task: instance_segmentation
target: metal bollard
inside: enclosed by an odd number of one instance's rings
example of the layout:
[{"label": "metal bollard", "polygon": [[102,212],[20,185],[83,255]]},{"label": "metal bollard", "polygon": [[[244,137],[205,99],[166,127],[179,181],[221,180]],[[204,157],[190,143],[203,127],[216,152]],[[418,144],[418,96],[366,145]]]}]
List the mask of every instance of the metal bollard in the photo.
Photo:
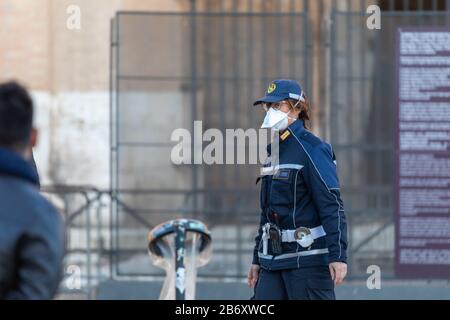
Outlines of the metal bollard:
[{"label": "metal bollard", "polygon": [[159,225],[150,231],[148,237],[149,254],[153,259],[154,264],[166,271],[166,278],[159,299],[162,300],[188,300],[195,299],[195,288],[197,273],[197,268],[206,265],[209,261],[212,253],[211,246],[211,238],[210,233],[206,226],[200,221],[188,219],[177,219]]}]

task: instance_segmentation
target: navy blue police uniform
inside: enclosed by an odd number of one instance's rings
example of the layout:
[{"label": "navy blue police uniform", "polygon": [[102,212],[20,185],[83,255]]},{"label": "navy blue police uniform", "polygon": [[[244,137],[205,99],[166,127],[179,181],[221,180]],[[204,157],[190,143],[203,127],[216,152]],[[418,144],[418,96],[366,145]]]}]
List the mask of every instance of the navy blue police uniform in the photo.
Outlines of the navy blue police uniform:
[{"label": "navy blue police uniform", "polygon": [[[347,225],[337,172],[335,155],[330,145],[304,128],[304,122],[298,118],[285,130],[279,133],[278,161],[274,163],[269,144],[268,149],[268,161],[262,169],[260,198],[261,208],[260,226],[255,241],[253,264],[257,264],[261,267],[253,299],[335,299],[334,284],[328,266],[331,262],[347,262]],[[295,98],[303,96],[300,86],[293,80],[276,80],[271,85],[266,96],[255,103],[279,101],[288,98]],[[312,243],[299,241],[305,234]],[[272,232],[269,225],[276,226],[279,234]],[[281,239],[277,248],[273,236],[277,236]]]}]

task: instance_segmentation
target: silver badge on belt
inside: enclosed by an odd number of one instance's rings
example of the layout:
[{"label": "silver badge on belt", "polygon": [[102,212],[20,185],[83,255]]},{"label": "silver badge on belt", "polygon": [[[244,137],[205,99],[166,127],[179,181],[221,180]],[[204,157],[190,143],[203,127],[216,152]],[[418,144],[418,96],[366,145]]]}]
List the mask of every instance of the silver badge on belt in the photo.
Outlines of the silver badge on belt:
[{"label": "silver badge on belt", "polygon": [[310,247],[313,243],[314,241],[313,237],[309,228],[304,227],[300,227],[295,230],[295,234],[294,235],[297,243],[301,245],[302,247],[306,248]]}]

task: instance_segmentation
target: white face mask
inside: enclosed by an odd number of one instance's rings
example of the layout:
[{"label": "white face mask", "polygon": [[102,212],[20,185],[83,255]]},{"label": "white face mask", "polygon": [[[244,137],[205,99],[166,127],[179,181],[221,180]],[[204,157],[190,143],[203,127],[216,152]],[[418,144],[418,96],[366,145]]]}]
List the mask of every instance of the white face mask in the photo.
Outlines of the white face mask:
[{"label": "white face mask", "polygon": [[272,108],[270,108],[267,112],[262,125],[261,128],[271,128],[275,130],[280,131],[284,130],[288,127],[289,123],[288,122],[288,118],[292,118],[295,122],[296,119],[289,117],[288,114],[280,110],[276,110]]}]

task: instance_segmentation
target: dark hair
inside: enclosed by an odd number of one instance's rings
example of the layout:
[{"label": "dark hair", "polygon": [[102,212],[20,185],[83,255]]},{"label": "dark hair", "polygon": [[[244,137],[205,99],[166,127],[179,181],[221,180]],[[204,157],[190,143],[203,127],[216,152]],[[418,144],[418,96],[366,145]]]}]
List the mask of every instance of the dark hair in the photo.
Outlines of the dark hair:
[{"label": "dark hair", "polygon": [[26,89],[16,82],[8,82],[0,85],[0,146],[11,148],[17,148],[21,149],[25,147],[29,141],[32,129],[33,115],[33,105],[32,100]]},{"label": "dark hair", "polygon": [[[300,112],[298,118],[298,119],[303,120],[305,129],[308,129],[307,122],[309,123],[310,119],[309,114],[309,110],[310,108],[309,103],[306,96],[304,96],[305,101],[300,101],[298,104],[296,108],[300,108]],[[299,100],[290,99],[288,99],[289,102],[292,108],[298,101]]]}]

